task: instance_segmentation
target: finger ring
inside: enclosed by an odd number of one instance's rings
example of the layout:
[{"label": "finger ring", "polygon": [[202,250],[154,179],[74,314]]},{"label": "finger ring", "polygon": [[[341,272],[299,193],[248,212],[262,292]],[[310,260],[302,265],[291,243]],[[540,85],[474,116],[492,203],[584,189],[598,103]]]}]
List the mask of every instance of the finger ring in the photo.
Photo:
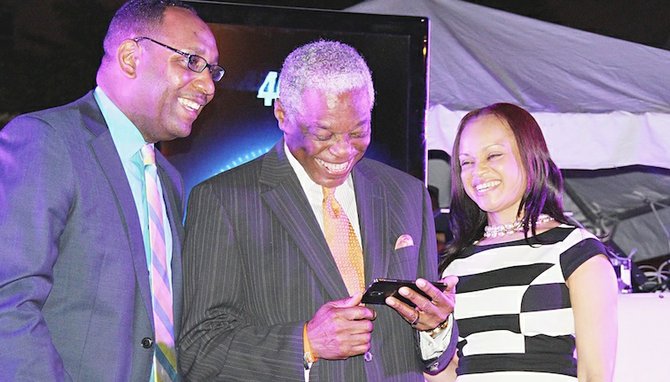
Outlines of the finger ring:
[{"label": "finger ring", "polygon": [[410,322],[410,324],[412,327],[416,326],[419,321],[420,315],[420,311],[416,310],[416,315],[412,322]]}]

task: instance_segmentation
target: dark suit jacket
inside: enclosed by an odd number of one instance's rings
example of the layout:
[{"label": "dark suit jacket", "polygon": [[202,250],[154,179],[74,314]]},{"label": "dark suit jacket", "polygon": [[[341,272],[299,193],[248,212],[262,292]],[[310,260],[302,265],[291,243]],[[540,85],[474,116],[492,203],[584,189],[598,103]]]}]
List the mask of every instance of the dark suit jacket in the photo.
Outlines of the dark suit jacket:
[{"label": "dark suit jacket", "polygon": [[[91,92],[71,104],[18,117],[0,131],[0,279],[0,379],[28,381],[70,380],[89,381],[149,381],[153,349],[143,349],[142,339],[154,337],[149,280],[142,234],[131,190],[107,126]],[[174,241],[172,267],[175,296],[175,317],[179,318],[181,307],[181,275],[182,201],[183,187],[179,173],[158,153],[157,160]]]},{"label": "dark suit jacket", "polygon": [[[326,302],[347,297],[348,293],[321,230],[298,180],[285,155],[281,141],[269,153],[256,160],[203,182],[192,191],[187,212],[187,237],[184,249],[184,324],[179,345],[180,366],[189,381],[303,381],[303,324]],[[378,162],[363,159],[354,167],[353,176],[364,253],[366,284],[379,277],[415,280],[418,276],[437,279],[436,246],[431,206],[425,187],[419,180]],[[341,361],[319,360],[311,369],[311,381],[424,381],[421,372],[424,367],[419,355],[414,330],[391,308],[378,305],[369,362],[361,355]],[[402,233],[412,235],[415,246],[394,250],[395,242]],[[454,342],[445,357],[451,359]]]}]

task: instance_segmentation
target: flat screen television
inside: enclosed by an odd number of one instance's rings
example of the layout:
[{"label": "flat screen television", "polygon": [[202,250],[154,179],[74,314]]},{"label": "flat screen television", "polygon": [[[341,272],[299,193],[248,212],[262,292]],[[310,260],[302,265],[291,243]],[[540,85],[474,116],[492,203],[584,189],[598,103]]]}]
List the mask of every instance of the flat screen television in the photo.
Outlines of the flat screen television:
[{"label": "flat screen television", "polygon": [[277,90],[277,76],[285,57],[295,48],[305,43],[321,39],[334,39],[350,44],[363,55],[371,69],[376,91],[376,100],[372,118],[372,138],[366,156],[386,163],[425,181],[426,153],[424,136],[425,114],[427,101],[428,19],[419,17],[359,14],[346,12],[198,1],[190,1],[202,19],[209,24],[217,40],[219,52],[219,64],[227,70],[222,80],[218,83],[214,99],[202,112],[188,138],[162,143],[160,149],[182,173],[187,191],[203,180],[253,159],[268,151],[282,136],[273,113],[273,104]]}]

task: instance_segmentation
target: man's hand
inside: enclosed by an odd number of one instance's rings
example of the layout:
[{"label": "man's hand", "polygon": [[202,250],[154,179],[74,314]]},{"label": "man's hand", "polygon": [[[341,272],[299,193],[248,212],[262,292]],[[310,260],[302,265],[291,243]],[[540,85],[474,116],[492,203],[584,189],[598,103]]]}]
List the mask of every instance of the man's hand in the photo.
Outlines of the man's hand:
[{"label": "man's hand", "polygon": [[421,278],[417,279],[415,283],[419,288],[429,296],[429,299],[406,287],[399,288],[399,294],[416,304],[416,309],[410,306],[393,297],[388,297],[385,302],[394,309],[417,330],[432,330],[445,321],[454,310],[455,302],[455,292],[458,279],[456,276],[448,276],[440,281],[447,285],[443,292],[426,280]]},{"label": "man's hand", "polygon": [[375,310],[360,305],[362,294],[357,293],[349,298],[328,302],[321,307],[307,325],[307,334],[311,347],[319,358],[328,359],[343,359],[362,354],[369,350],[371,336],[374,326],[372,322],[376,317]]}]

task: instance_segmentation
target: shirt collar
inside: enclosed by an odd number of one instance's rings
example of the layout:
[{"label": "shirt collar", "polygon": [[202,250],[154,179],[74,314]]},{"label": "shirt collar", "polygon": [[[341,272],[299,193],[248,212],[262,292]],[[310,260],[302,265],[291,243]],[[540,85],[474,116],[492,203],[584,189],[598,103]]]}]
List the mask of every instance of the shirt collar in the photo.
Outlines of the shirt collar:
[{"label": "shirt collar", "polygon": [[118,153],[122,160],[132,158],[140,149],[146,143],[142,135],[135,125],[130,120],[113,102],[98,85],[94,91],[94,97],[99,106],[103,116],[108,126]]}]

